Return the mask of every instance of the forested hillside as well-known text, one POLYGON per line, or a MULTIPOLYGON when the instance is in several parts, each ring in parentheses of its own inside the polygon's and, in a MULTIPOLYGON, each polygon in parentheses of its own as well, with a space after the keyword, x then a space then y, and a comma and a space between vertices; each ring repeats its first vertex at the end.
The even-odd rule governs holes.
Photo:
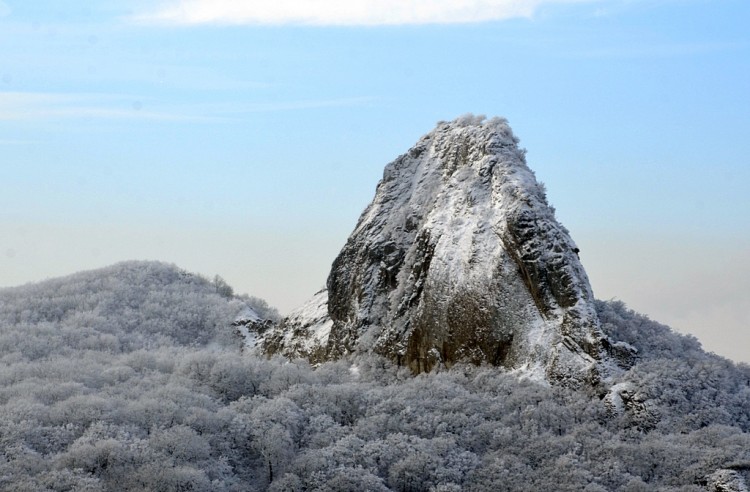
POLYGON ((242 352, 242 342, 231 321, 254 312, 264 318, 278 315, 260 299, 234 296, 222 279, 208 280, 165 264, 133 262, 0 292, 0 490, 17 491, 236 491, 259 490, 290 491, 516 491, 655 491, 741 490, 741 480, 750 468, 750 368, 703 352, 698 342, 633 312, 618 302, 597 302, 597 312, 610 339, 624 341, 638 349, 637 364, 617 378, 608 394, 566 389, 529 380, 501 368, 465 365, 416 376, 374 355, 364 355, 311 367, 305 362, 258 358, 242 352))

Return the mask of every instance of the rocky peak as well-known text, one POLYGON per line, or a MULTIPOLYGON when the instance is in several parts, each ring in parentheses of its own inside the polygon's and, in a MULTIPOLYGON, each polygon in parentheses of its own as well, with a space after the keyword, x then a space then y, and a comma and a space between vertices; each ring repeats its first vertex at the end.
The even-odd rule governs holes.
POLYGON ((294 319, 281 322, 269 350, 294 355, 293 344, 281 342, 294 330, 317 342, 311 351, 333 359, 351 353, 376 352, 419 372, 464 361, 504 366, 572 386, 600 379, 606 343, 600 329, 589 281, 579 261, 577 247, 548 204, 543 187, 525 163, 525 154, 505 119, 465 116, 451 122, 443 122, 385 169, 374 198, 334 262, 327 283, 327 319, 303 320, 297 312, 294 319))

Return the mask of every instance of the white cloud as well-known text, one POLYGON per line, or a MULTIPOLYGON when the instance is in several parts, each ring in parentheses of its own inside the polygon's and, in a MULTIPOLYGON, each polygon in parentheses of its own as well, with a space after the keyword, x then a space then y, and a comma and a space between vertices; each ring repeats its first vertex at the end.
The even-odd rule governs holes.
POLYGON ((9 16, 11 13, 11 9, 6 3, 1 0, 0 1, 0 18, 9 16))
POLYGON ((133 17, 136 22, 185 25, 205 24, 308 25, 391 25, 471 23, 532 16, 539 7, 546 4, 575 3, 589 2, 597 0, 277 0, 269 1, 247 0, 173 0, 169 5, 157 11, 133 17))

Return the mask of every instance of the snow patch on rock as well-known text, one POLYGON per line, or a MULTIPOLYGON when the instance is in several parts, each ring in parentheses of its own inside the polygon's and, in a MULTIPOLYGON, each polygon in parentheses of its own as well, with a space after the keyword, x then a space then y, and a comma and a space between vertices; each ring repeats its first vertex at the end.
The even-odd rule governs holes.
POLYGON ((286 317, 278 324, 263 335, 261 345, 263 352, 269 355, 278 354, 291 358, 308 358, 312 364, 324 361, 329 337, 333 323, 328 314, 328 301, 327 290, 323 289, 315 294, 309 301, 286 317))
POLYGON ((729 469, 720 469, 707 477, 708 485, 708 489, 712 492, 748 492, 748 486, 743 476, 737 471, 729 469))

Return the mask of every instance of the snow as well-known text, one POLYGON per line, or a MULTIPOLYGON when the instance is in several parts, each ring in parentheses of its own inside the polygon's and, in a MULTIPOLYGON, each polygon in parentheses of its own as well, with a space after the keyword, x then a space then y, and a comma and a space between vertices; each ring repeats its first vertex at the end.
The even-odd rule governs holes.
POLYGON ((252 341, 258 346, 267 350, 268 346, 273 346, 273 353, 279 353, 290 358, 311 358, 325 351, 333 324, 328 314, 327 291, 323 289, 315 294, 311 299, 302 306, 291 313, 278 324, 261 333, 254 332, 256 339, 252 341))
POLYGON ((713 490, 724 492, 748 492, 748 487, 743 477, 737 471, 728 469, 720 469, 707 477, 709 481, 709 485, 713 487, 713 490))
POLYGON ((621 382, 612 386, 604 399, 605 404, 612 410, 614 414, 619 415, 625 411, 625 407, 622 394, 634 393, 635 389, 631 382, 621 382))
MULTIPOLYGON (((304 328, 307 332, 307 338, 297 338, 296 340, 303 351, 309 352, 317 347, 326 346, 333 323, 328 314, 328 301, 327 290, 323 289, 315 294, 314 297, 292 313, 286 318, 285 323, 292 326, 304 328)), ((290 330, 285 334, 285 338, 290 341, 294 340, 293 331, 290 330)))
MULTIPOLYGON (((414 320, 429 314, 437 338, 448 336, 440 326, 450 314, 447 308, 467 294, 502 314, 504 322, 513 332, 513 366, 534 378, 546 378, 553 363, 566 375, 587 373, 596 362, 582 347, 597 347, 602 336, 588 279, 574 251, 576 246, 547 203, 544 189, 526 164, 524 152, 505 119, 467 115, 450 122, 442 122, 407 152, 386 167, 372 202, 362 214, 339 258, 346 262, 330 274, 338 280, 337 303, 348 303, 347 313, 354 313, 354 319, 338 320, 340 327, 328 316, 327 293, 321 292, 284 321, 284 344, 292 351, 303 353, 338 342, 340 351, 355 344, 360 351, 378 350, 404 356, 414 320), (562 308, 549 285, 543 299, 535 298, 523 276, 521 260, 563 278, 572 304, 562 308), (511 225, 523 219, 532 222, 535 236, 521 244, 507 243, 511 225), (383 277, 390 278, 391 286, 383 292, 383 277), (432 305, 425 300, 423 292, 430 292, 432 305), (428 259, 424 248, 432 248, 428 259), (356 336, 354 340, 335 338, 356 336)), ((438 346, 426 347, 424 356, 441 360, 438 346)))
POLYGON ((248 326, 243 324, 237 327, 243 339, 243 343, 246 350, 254 350, 258 344, 258 337, 256 332, 249 329, 248 326))
POLYGON ((238 314, 235 319, 235 323, 244 323, 262 321, 262 319, 250 306, 244 306, 238 314))

